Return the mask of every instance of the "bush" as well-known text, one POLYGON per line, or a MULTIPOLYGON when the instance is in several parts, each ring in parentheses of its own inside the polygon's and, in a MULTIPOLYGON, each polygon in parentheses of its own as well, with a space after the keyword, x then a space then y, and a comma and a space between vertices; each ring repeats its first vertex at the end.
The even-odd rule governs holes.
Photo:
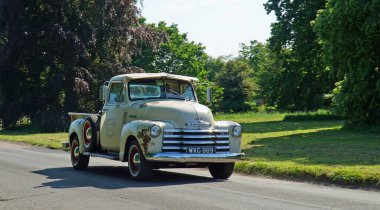
POLYGON ((314 121, 329 120, 343 120, 345 119, 341 116, 335 114, 327 110, 319 110, 315 112, 301 112, 289 114, 284 117, 284 121, 311 121, 316 120, 314 121))
POLYGON ((231 112, 242 112, 250 110, 251 106, 247 103, 251 98, 256 89, 256 85, 254 81, 250 78, 250 74, 253 70, 245 61, 237 59, 228 61, 223 69, 221 69, 216 78, 216 83, 224 89, 223 96, 223 100, 220 107, 220 111, 222 111, 226 113, 231 112))
POLYGON ((32 119, 32 125, 35 126, 42 131, 47 132, 52 132, 65 131, 68 127, 69 120, 67 114, 57 110, 50 110, 48 111, 43 113, 39 115, 38 114, 38 118, 32 119))

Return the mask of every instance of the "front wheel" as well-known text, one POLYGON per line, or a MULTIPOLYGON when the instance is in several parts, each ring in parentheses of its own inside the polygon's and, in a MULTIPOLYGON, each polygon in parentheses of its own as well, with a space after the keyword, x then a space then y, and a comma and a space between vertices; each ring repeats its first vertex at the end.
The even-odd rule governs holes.
POLYGON ((208 168, 209 168, 210 174, 216 179, 227 179, 232 175, 234 168, 234 163, 216 163, 214 164, 210 164, 208 168))
POLYGON ((139 180, 144 180, 148 179, 152 176, 153 170, 152 164, 146 161, 144 157, 137 141, 138 140, 134 140, 130 145, 128 151, 128 165, 129 173, 132 179, 139 180))
POLYGON ((74 169, 80 170, 84 170, 88 167, 89 161, 89 156, 87 156, 80 154, 79 147, 79 141, 77 136, 74 136, 72 141, 71 144, 70 150, 71 156, 71 162, 74 169))

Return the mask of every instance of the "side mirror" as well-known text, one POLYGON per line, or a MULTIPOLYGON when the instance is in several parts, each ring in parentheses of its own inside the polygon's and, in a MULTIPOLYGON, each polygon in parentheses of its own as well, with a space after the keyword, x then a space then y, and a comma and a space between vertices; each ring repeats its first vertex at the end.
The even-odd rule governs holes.
POLYGON ((104 102, 105 101, 107 97, 106 97, 108 89, 108 85, 109 83, 108 81, 106 82, 100 87, 99 94, 99 99, 104 102))
POLYGON ((210 104, 212 104, 212 89, 209 87, 208 86, 206 91, 207 97, 207 102, 210 104))

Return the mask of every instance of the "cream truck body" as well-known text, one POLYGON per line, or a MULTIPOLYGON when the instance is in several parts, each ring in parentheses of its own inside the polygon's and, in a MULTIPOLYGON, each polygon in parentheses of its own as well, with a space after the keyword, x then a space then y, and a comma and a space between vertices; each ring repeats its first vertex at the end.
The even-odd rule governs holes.
MULTIPOLYGON (((212 175, 216 178, 228 178, 232 172, 234 162, 242 159, 244 155, 241 151, 241 128, 238 123, 226 121, 215 121, 209 108, 198 103, 194 88, 198 80, 197 78, 161 73, 140 73, 119 75, 114 77, 102 87, 101 96, 104 102, 103 107, 99 114, 77 113, 69 113, 72 120, 68 133, 69 141, 65 146, 70 147, 73 166, 77 169, 83 169, 87 168, 89 156, 94 156, 129 162, 129 167, 136 170, 129 170, 132 178, 141 179, 151 177, 151 170, 166 167, 186 167, 190 166, 197 167, 208 166, 212 175), (152 91, 159 91, 159 86, 163 90, 166 83, 177 85, 179 93, 182 86, 187 87, 185 95, 191 96, 191 100, 174 91, 176 98, 133 98, 132 90, 139 94, 137 85, 131 87, 131 83, 148 82, 156 81, 158 86, 147 85, 143 88, 157 88, 152 91), (117 90, 118 101, 112 101, 113 89, 117 90), (87 147, 90 143, 94 144, 90 151, 87 147)), ((170 96, 170 93, 162 90, 161 94, 170 96)))

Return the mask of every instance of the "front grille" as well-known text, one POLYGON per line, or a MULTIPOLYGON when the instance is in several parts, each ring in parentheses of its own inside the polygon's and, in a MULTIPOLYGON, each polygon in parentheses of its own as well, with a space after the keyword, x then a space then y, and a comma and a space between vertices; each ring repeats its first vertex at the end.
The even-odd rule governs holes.
POLYGON ((180 152, 185 153, 187 147, 206 146, 213 146, 216 148, 216 152, 226 152, 230 150, 229 141, 229 135, 228 130, 186 130, 168 129, 164 131, 162 152, 180 152))

